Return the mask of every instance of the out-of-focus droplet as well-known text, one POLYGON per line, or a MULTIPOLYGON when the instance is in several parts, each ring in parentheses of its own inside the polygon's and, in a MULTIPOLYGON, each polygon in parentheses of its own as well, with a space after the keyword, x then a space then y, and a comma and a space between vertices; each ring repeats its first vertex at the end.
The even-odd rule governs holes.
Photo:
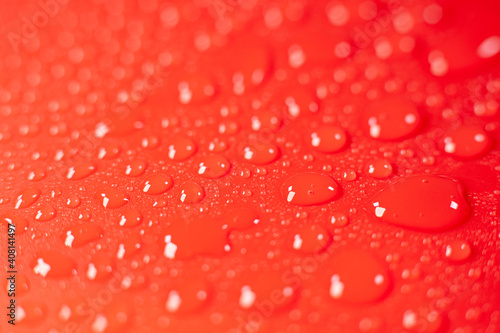
POLYGON ((385 296, 388 292, 391 284, 388 269, 370 253, 363 250, 355 249, 340 249, 331 259, 328 263, 330 282, 329 294, 333 299, 353 303, 367 303, 376 301, 385 296))
POLYGON ((168 156, 171 160, 178 161, 182 161, 187 159, 195 154, 197 147, 195 143, 192 139, 185 137, 178 137, 169 142, 168 151, 168 156))
POLYGON ((347 142, 347 136, 345 131, 341 127, 335 126, 328 126, 324 125, 316 129, 311 133, 309 138, 309 142, 313 149, 323 153, 334 153, 339 151, 345 147, 347 142))
POLYGON ((332 240, 331 236, 327 230, 323 227, 316 225, 310 225, 302 228, 298 232, 294 234, 293 239, 293 249, 297 251, 305 254, 318 253, 324 251, 328 247, 332 240))
POLYGON ((416 107, 410 102, 395 98, 390 98, 371 103, 365 115, 365 123, 367 127, 369 135, 373 138, 381 140, 400 140, 408 137, 417 132, 421 124, 421 117, 416 107))
POLYGON ((144 172, 147 166, 146 162, 139 160, 134 160, 136 161, 132 161, 126 166, 125 173, 128 176, 136 177, 142 175, 144 172))
POLYGON ((120 216, 119 225, 123 227, 134 227, 140 225, 142 221, 142 215, 138 210, 134 208, 130 208, 122 213, 120 216))

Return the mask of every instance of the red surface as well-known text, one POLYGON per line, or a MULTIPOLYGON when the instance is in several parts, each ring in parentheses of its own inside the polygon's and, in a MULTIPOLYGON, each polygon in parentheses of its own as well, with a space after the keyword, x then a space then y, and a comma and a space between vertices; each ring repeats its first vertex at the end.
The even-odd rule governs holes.
MULTIPOLYGON (((1 285, 7 290, 7 223, 16 225, 17 267, 16 286, 17 326, 9 325, 2 311, 0 332, 93 332, 219 332, 226 333, 365 332, 500 333, 499 207, 500 73, 499 1, 390 1, 222 0, 164 1, 160 0, 10 1, 3 2, 0 17, 0 216, 1 285)), ((7 312, 8 294, 0 291, 0 307, 7 312)))

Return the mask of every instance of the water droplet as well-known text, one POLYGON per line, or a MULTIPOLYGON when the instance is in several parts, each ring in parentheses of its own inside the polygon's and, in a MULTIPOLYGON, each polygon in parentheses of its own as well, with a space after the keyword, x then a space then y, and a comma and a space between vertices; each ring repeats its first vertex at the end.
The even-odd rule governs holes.
POLYGON ((70 167, 66 175, 66 178, 72 180, 79 180, 84 178, 94 173, 97 169, 97 167, 93 164, 89 162, 85 162, 81 164, 76 166, 70 167))
POLYGON ((229 161, 225 157, 221 155, 210 155, 202 158, 198 164, 197 173, 203 177, 211 179, 219 178, 225 175, 230 171, 231 165, 229 161))
POLYGON ((326 125, 318 128, 311 133, 309 141, 313 149, 320 152, 325 153, 334 153, 339 151, 345 147, 347 142, 347 136, 345 131, 341 128, 337 126, 326 126, 326 125))
POLYGON ((15 226, 15 231, 16 235, 20 235, 24 233, 28 230, 29 222, 25 219, 15 215, 14 214, 6 213, 7 214, 2 214, 0 217, 0 225, 5 226, 8 224, 11 224, 15 226))
POLYGON ((130 208, 121 214, 119 222, 119 225, 125 227, 134 227, 140 225, 142 221, 143 220, 142 215, 138 210, 134 208, 130 208))
POLYGON ((368 127, 369 135, 373 138, 381 140, 400 140, 408 137, 414 134, 419 128, 421 124, 420 114, 415 106, 409 102, 394 98, 389 98, 381 101, 373 102, 367 111, 365 120, 368 127))
POLYGON ((183 161, 194 155, 196 153, 197 147, 195 143, 192 139, 185 137, 178 137, 171 141, 168 147, 168 156, 171 160, 178 161, 183 161))
POLYGON ((342 175, 342 179, 344 179, 346 181, 353 181, 357 179, 357 175, 356 171, 355 171, 351 169, 346 169, 348 170, 343 171, 342 175))
POLYGON ((103 233, 102 229, 96 225, 88 224, 78 224, 74 225, 67 230, 64 236, 64 242, 65 246, 75 248, 81 247, 102 237, 103 233))
POLYGON ((27 177, 28 180, 35 181, 39 181, 45 178, 46 176, 46 172, 42 169, 38 169, 30 171, 27 177))
POLYGON ((106 256, 100 255, 96 255, 98 256, 93 257, 87 267, 86 273, 86 277, 90 280, 97 281, 103 281, 109 278, 114 268, 114 264, 112 258, 106 256))
POLYGON ((240 207, 238 208, 233 208, 226 213, 223 214, 224 220, 227 224, 228 228, 233 230, 236 229, 240 230, 248 228, 258 224, 260 220, 259 214, 254 210, 250 208, 244 207, 240 207))
POLYGON ((96 200, 105 208, 112 209, 120 207, 126 204, 131 200, 128 194, 117 189, 111 188, 106 189, 102 189, 98 190, 96 196, 96 200))
POLYGON ((244 146, 244 147, 240 153, 245 161, 255 164, 266 164, 270 163, 274 161, 279 157, 280 151, 278 147, 273 143, 256 142, 244 146))
POLYGON ((15 205, 15 209, 20 209, 28 207, 35 203, 41 195, 41 191, 39 189, 35 188, 27 188, 18 193, 15 205))
POLYGON ((379 179, 385 179, 390 177, 393 173, 393 169, 391 164, 388 160, 384 159, 377 159, 368 163, 365 168, 367 174, 374 178, 379 179))
POLYGON ((364 303, 377 301, 388 293, 390 286, 390 279, 388 269, 370 253, 363 250, 355 249, 343 249, 334 254, 329 262, 330 289, 329 287, 330 296, 334 299, 345 301, 351 303, 364 303))
POLYGON ((118 248, 116 252, 116 257, 119 259, 130 258, 132 257, 139 252, 142 247, 143 243, 141 238, 140 236, 136 234, 131 234, 133 235, 130 235, 118 245, 118 248))
POLYGON ((293 240, 293 249, 297 251, 305 254, 318 253, 323 251, 331 244, 332 238, 328 231, 324 228, 320 226, 314 225, 309 225, 304 227, 298 232, 294 235, 293 240))
POLYGON ((228 243, 227 230, 224 230, 221 225, 216 219, 208 217, 203 218, 199 217, 192 217, 188 219, 174 221, 167 231, 164 237, 164 256, 170 259, 184 259, 191 258, 197 255, 222 255, 231 249, 228 243))
POLYGON ((453 262, 462 262, 469 258, 470 258, 472 252, 470 244, 466 240, 456 239, 447 243, 445 247, 445 257, 449 260, 453 262))
POLYGON ((192 313, 201 309, 207 305, 211 295, 211 289, 203 279, 197 278, 183 278, 182 281, 175 281, 171 289, 168 294, 165 304, 166 310, 170 313, 192 313))
POLYGON ((488 152, 492 144, 488 134, 481 129, 469 126, 462 126, 458 128, 449 131, 444 139, 444 151, 454 157, 459 158, 473 158, 481 156, 488 152))
POLYGON ((139 160, 134 160, 136 161, 132 161, 126 166, 125 173, 125 174, 129 176, 136 177, 141 175, 144 173, 147 166, 146 162, 139 160))
POLYGON ((72 195, 68 197, 66 201, 66 206, 70 208, 75 208, 79 206, 81 202, 80 198, 79 197, 75 195, 72 195))
POLYGON ((415 311, 413 310, 408 310, 404 312, 402 322, 403 327, 411 332, 420 333, 439 333, 443 332, 444 325, 443 324, 443 316, 436 311, 432 310, 432 311, 427 308, 422 307, 415 311))
POLYGON ((238 303, 241 308, 246 309, 258 309, 265 304, 272 303, 274 309, 279 310, 285 308, 294 302, 298 298, 300 285, 300 280, 295 278, 288 279, 285 272, 274 271, 264 275, 253 271, 244 271, 240 279, 241 283, 233 288, 235 289, 232 293, 238 296, 238 303))
POLYGON ((205 192, 202 186, 201 187, 198 183, 191 181, 187 181, 180 186, 180 194, 179 199, 181 202, 189 204, 190 203, 197 203, 201 201, 205 196, 205 192))
POLYGON ((337 198, 340 194, 340 190, 339 186, 331 177, 317 173, 301 173, 293 176, 286 180, 282 187, 282 193, 285 200, 291 204, 303 206, 325 204, 337 198))
POLYGON ((169 190, 173 186, 173 182, 171 177, 167 175, 158 173, 148 176, 142 184, 142 191, 147 194, 154 195, 161 194, 169 190))
POLYGON ((31 267, 34 273, 42 276, 48 278, 65 278, 70 276, 76 273, 76 263, 70 258, 65 256, 58 251, 52 250, 48 250, 39 253, 31 263, 31 267))
POLYGON ((35 219, 38 221, 42 221, 44 222, 53 219, 57 214, 56 210, 53 206, 49 205, 42 205, 37 211, 35 215, 35 219))
POLYGON ((347 215, 341 212, 336 212, 334 213, 333 213, 330 219, 330 225, 335 228, 338 227, 343 227, 347 225, 349 221, 347 215))
POLYGON ((401 179, 390 185, 374 196, 370 202, 371 206, 369 209, 374 212, 375 216, 382 221, 404 227, 425 231, 433 231, 447 229, 455 226, 464 221, 468 215, 469 211, 469 206, 464 197, 464 190, 461 184, 457 181, 442 176, 426 175, 418 175, 401 179))

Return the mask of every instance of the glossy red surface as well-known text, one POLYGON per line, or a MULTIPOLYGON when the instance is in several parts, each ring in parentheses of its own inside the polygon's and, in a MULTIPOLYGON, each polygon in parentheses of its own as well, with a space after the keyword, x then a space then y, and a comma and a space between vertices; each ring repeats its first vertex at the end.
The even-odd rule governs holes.
POLYGON ((169 332, 261 333, 493 333, 500 332, 500 186, 500 112, 500 6, 498 1, 286 0, 95 0, 83 1, 43 0, 3 1, 0 16, 0 226, 0 286, 0 333, 146 333, 169 332), (7 234, 7 224, 16 225, 16 326, 8 324, 7 234))

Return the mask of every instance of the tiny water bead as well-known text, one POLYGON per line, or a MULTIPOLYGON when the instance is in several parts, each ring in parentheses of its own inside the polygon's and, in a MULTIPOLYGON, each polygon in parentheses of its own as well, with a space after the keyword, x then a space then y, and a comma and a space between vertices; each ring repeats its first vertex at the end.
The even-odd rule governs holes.
POLYGON ((156 195, 161 194, 169 190, 173 186, 173 182, 171 177, 167 175, 158 173, 146 177, 142 185, 142 192, 151 195, 156 195))
POLYGON ((445 245, 444 254, 446 258, 450 261, 459 263, 464 261, 471 257, 472 250, 470 244, 466 240, 456 239, 449 242, 445 245))
POLYGON ((447 153, 456 158, 461 158, 466 159, 479 157, 486 154, 489 150, 492 144, 490 137, 486 132, 479 128, 468 126, 462 126, 456 129, 448 131, 443 141, 443 150, 447 153))
POLYGON ((117 189, 113 188, 102 189, 98 190, 95 196, 96 200, 105 208, 110 209, 118 208, 125 205, 130 201, 130 197, 127 193, 117 189))
POLYGON ((219 178, 227 174, 231 170, 231 165, 227 158, 221 155, 209 155, 202 157, 198 163, 196 173, 204 178, 213 179, 219 178))
POLYGON ((178 161, 183 161, 187 159, 195 154, 197 149, 196 143, 191 139, 187 137, 179 137, 170 141, 168 148, 168 156, 171 160, 178 161))
POLYGON ((384 179, 388 178, 393 175, 393 168, 390 162, 386 159, 375 159, 377 160, 370 161, 365 167, 365 172, 370 176, 377 179, 384 179))
POLYGON ((85 162, 76 166, 70 167, 67 172, 66 177, 67 179, 72 180, 80 180, 91 175, 92 174, 97 170, 97 167, 93 164, 89 162, 85 162))
POLYGON ((318 205, 330 202, 339 197, 340 193, 340 188, 336 181, 329 176, 318 173, 301 173, 288 178, 284 183, 282 187, 282 196, 287 202, 296 205, 303 206, 318 205))
POLYGON ((240 153, 243 159, 244 160, 251 163, 260 165, 264 164, 268 164, 275 161, 279 157, 280 153, 278 146, 273 143, 269 142, 255 142, 244 146, 240 153))
POLYGON ((197 203, 201 201, 205 196, 205 192, 202 186, 201 186, 197 183, 193 181, 187 181, 180 186, 180 193, 179 200, 183 203, 189 204, 192 203, 197 203))
POLYGON ((293 236, 293 249, 297 251, 305 254, 318 253, 323 251, 331 244, 332 238, 328 231, 323 227, 316 225, 310 225, 303 228, 293 236))
POLYGON ((341 150, 346 146, 347 142, 347 135, 344 129, 340 127, 336 126, 331 126, 323 125, 315 130, 310 134, 309 141, 310 144, 314 150, 324 153, 333 153, 337 152, 341 150))
POLYGON ((469 214, 469 205, 464 197, 464 187, 457 181, 443 176, 429 175, 417 175, 400 179, 382 190, 371 199, 369 210, 374 212, 375 217, 379 220, 399 226, 424 231, 437 231, 451 228, 463 222, 469 214))
POLYGON ((41 191, 37 188, 27 188, 18 193, 15 203, 15 209, 22 209, 30 206, 36 202, 40 196, 41 195, 41 191))
POLYGON ((394 98, 388 98, 383 100, 371 103, 365 115, 365 124, 368 125, 368 133, 372 138, 382 140, 401 140, 415 134, 421 125, 421 117, 415 106, 411 103, 402 99, 394 98))
POLYGON ((376 301, 381 299, 388 293, 391 284, 388 269, 375 257, 369 252, 362 250, 361 249, 341 249, 332 256, 328 263, 330 281, 329 294, 335 300, 343 301, 351 303, 367 303, 376 301))

